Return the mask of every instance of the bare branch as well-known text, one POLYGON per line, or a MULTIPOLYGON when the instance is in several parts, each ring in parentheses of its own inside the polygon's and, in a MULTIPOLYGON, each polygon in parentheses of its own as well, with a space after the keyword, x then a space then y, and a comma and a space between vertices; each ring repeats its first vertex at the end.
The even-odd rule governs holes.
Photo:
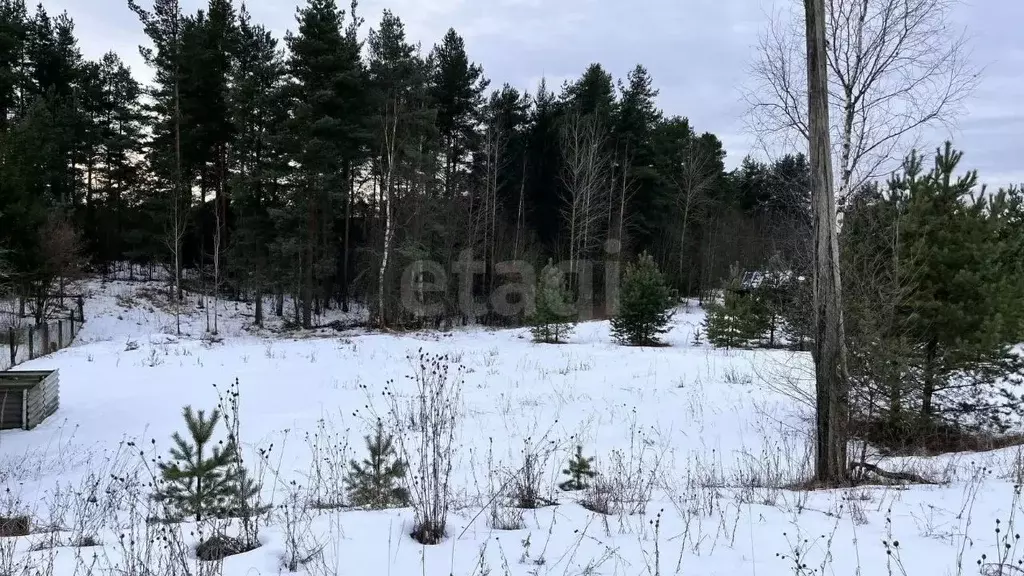
MULTIPOLYGON (((963 103, 977 87, 980 72, 971 65, 966 34, 954 30, 949 17, 957 0, 826 0, 827 53, 833 164, 838 180, 838 194, 841 199, 866 182, 887 175, 928 126, 951 125, 963 111, 963 103)), ((758 56, 750 71, 754 81, 745 96, 748 107, 748 128, 766 150, 806 150, 806 57, 802 44, 803 13, 795 1, 793 7, 773 13, 758 46, 758 56)))

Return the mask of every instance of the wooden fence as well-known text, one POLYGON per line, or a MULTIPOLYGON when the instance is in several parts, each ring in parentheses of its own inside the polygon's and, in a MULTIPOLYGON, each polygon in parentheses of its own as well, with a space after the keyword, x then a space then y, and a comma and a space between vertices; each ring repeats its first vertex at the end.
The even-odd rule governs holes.
POLYGON ((43 324, 12 327, 0 331, 0 371, 8 370, 20 364, 55 352, 71 345, 84 321, 82 299, 79 297, 76 308, 67 313, 67 318, 50 319, 43 324))

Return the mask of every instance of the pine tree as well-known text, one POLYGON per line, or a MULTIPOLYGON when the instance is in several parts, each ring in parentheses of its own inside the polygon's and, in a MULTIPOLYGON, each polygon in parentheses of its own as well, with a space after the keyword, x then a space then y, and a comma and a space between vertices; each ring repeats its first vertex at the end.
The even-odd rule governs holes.
POLYGON ((264 290, 273 287, 274 267, 288 264, 276 263, 271 257, 271 250, 280 235, 271 214, 280 208, 281 187, 278 176, 286 171, 281 135, 287 112, 283 95, 284 64, 276 40, 264 27, 253 23, 244 4, 239 11, 238 34, 232 74, 231 106, 236 135, 232 148, 232 204, 236 218, 231 249, 234 277, 246 292, 251 292, 255 303, 255 324, 262 327, 264 319, 263 300, 264 290))
POLYGON ((529 320, 534 341, 541 343, 561 343, 572 334, 574 310, 570 300, 570 296, 563 283, 563 273, 549 260, 548 264, 543 270, 537 286, 535 301, 535 311, 529 320))
MULTIPOLYGON (((183 413, 189 437, 187 438, 176 432, 172 437, 174 444, 170 451, 170 461, 159 463, 162 481, 153 497, 158 501, 165 503, 174 517, 190 517, 196 520, 223 515, 238 504, 237 496, 240 492, 236 483, 240 481, 236 460, 237 454, 234 444, 235 440, 230 438, 224 443, 214 442, 213 437, 221 418, 220 410, 214 410, 208 418, 203 410, 194 412, 191 406, 185 406, 183 413)), ((253 489, 251 485, 242 486, 243 492, 253 489)))
POLYGON ((752 338, 751 330, 752 318, 755 314, 749 296, 740 293, 731 285, 725 288, 722 303, 716 302, 708 304, 704 325, 708 340, 715 347, 731 349, 748 346, 752 338))
POLYGON ((338 234, 333 230, 335 221, 329 208, 338 203, 334 193, 351 189, 351 171, 362 157, 367 136, 363 116, 368 95, 359 43, 354 31, 359 21, 352 15, 353 26, 345 27, 345 12, 339 9, 334 0, 310 0, 297 13, 298 31, 285 36, 289 52, 287 68, 290 81, 286 92, 291 111, 286 127, 290 163, 298 168, 292 179, 295 183, 285 216, 292 231, 292 241, 300 250, 298 283, 300 287, 302 327, 311 327, 315 300, 322 301, 324 295, 316 290, 330 278, 336 255, 338 234))
MULTIPOLYGON (((385 9, 378 28, 369 30, 367 39, 368 53, 367 72, 371 95, 374 156, 371 161, 372 173, 378 195, 375 199, 375 250, 380 259, 375 262, 375 295, 372 301, 372 313, 377 323, 384 327, 399 316, 398 306, 389 306, 393 294, 389 286, 390 273, 401 246, 407 252, 416 253, 426 247, 432 233, 428 231, 406 242, 395 235, 403 232, 396 219, 401 208, 437 214, 437 219, 451 215, 451 199, 445 199, 436 189, 435 175, 439 172, 438 164, 444 155, 438 148, 440 137, 436 132, 433 107, 428 94, 431 65, 419 56, 418 48, 407 40, 404 25, 399 17, 385 9), (403 202, 399 204, 400 191, 403 202)), ((409 218, 422 223, 421 216, 413 217, 410 212, 409 218)), ((430 230, 443 230, 444 225, 435 225, 430 230)), ((442 235, 447 236, 452 230, 445 230, 442 235)))
POLYGON ((364 436, 369 456, 360 463, 354 460, 350 462, 346 480, 350 500, 353 505, 366 507, 372 509, 381 509, 407 506, 409 499, 409 495, 406 489, 395 484, 404 480, 407 470, 406 464, 398 458, 393 443, 393 437, 384 432, 382 427, 379 423, 373 436, 364 436))
POLYGON ((844 305, 854 398, 875 400, 855 406, 857 418, 870 419, 878 442, 893 442, 892 449, 926 446, 931 449, 948 449, 956 438, 950 433, 978 427, 998 432, 1019 413, 1022 400, 1006 383, 1018 383, 1024 373, 1024 363, 1014 349, 1020 339, 1022 284, 1019 259, 1024 242, 1021 232, 1018 201, 976 190, 977 174, 972 170, 957 176, 962 155, 948 143, 936 152, 932 169, 926 169, 924 156, 912 152, 884 191, 874 186, 859 190, 850 200, 842 236, 844 265, 853 273, 844 275, 844 292, 852 296, 844 305))
POLYGON ((629 264, 625 271, 620 297, 619 312, 611 321, 613 337, 621 343, 634 346, 643 346, 658 345, 659 335, 667 332, 674 305, 674 294, 667 286, 650 253, 644 252, 635 263, 629 264))
POLYGON ((666 218, 667 202, 661 199, 666 188, 660 181, 665 177, 659 175, 662 170, 654 169, 658 162, 657 138, 667 123, 656 103, 659 92, 653 85, 653 80, 647 69, 638 64, 628 75, 626 83, 619 82, 620 102, 617 108, 613 125, 616 159, 623 169, 615 175, 615 190, 613 206, 614 237, 622 241, 624 247, 629 239, 620 236, 631 235, 640 246, 649 246, 658 236, 658 228, 666 218))
POLYGON ((142 86, 133 78, 130 70, 114 52, 108 52, 100 61, 101 102, 99 124, 100 151, 94 176, 99 214, 96 223, 97 237, 93 239, 100 260, 105 263, 121 260, 127 256, 137 261, 146 259, 137 254, 153 254, 149 248, 132 243, 132 239, 140 236, 131 226, 131 199, 139 192, 144 180, 144 169, 136 159, 142 155, 144 117, 141 106, 142 86))
POLYGON ((476 128, 484 102, 483 94, 488 85, 480 66, 471 62, 466 52, 464 39, 453 29, 449 29, 439 45, 434 47, 428 60, 432 66, 430 85, 430 97, 437 110, 436 123, 444 147, 445 163, 442 181, 446 197, 465 189, 465 175, 464 158, 479 147, 479 135, 476 128))
POLYGON ((27 82, 24 57, 29 27, 28 15, 24 0, 0 0, 0 134, 6 132, 13 118, 20 117, 24 111, 24 96, 22 92, 27 82))
POLYGON ((722 301, 710 303, 707 307, 707 313, 704 324, 709 343, 719 348, 741 348, 758 344, 763 336, 769 332, 770 319, 775 318, 769 312, 769 306, 761 299, 767 297, 767 292, 762 293, 759 287, 743 286, 738 266, 732 266, 730 277, 724 288, 722 301))
POLYGON ((576 113, 582 116, 594 115, 600 123, 606 125, 610 123, 617 107, 615 86, 612 75, 606 71, 603 66, 597 63, 591 63, 577 81, 564 83, 560 100, 576 113))
POLYGON ((993 384, 1019 369, 1019 357, 1010 350, 1016 342, 1020 295, 1015 276, 1000 265, 999 220, 993 216, 987 195, 974 193, 978 173, 970 171, 960 177, 955 175, 963 155, 946 142, 945 147, 937 150, 932 171, 922 172, 922 158, 916 154, 907 159, 903 176, 892 182, 892 191, 904 200, 907 211, 901 222, 902 260, 920 267, 915 279, 915 289, 909 299, 907 325, 924 356, 920 358, 922 389, 920 415, 923 422, 934 423, 944 409, 952 409, 958 420, 963 412, 984 411, 993 384), (946 389, 958 397, 936 398, 946 389))
POLYGON ((563 474, 569 476, 569 479, 561 483, 559 486, 563 491, 578 491, 587 489, 589 486, 589 480, 596 477, 597 473, 592 470, 593 457, 585 457, 582 452, 583 448, 578 445, 575 455, 570 460, 567 468, 563 470, 563 474))
POLYGON ((558 243, 561 219, 560 212, 562 207, 560 177, 562 171, 559 132, 562 116, 561 106, 543 78, 534 96, 527 134, 526 175, 527 186, 524 192, 526 201, 528 221, 544 246, 554 253, 558 243))
POLYGON ((129 7, 136 13, 152 46, 140 47, 140 52, 145 62, 153 69, 154 78, 146 111, 151 117, 146 153, 149 180, 138 235, 134 241, 151 248, 150 256, 156 258, 158 247, 170 248, 169 258, 158 258, 173 261, 173 284, 177 329, 180 333, 180 304, 183 298, 182 277, 181 273, 184 266, 183 242, 188 228, 196 168, 188 163, 187 151, 193 149, 193 133, 182 119, 183 57, 183 41, 185 22, 179 0, 154 0, 152 10, 142 9, 135 0, 128 0, 129 7))

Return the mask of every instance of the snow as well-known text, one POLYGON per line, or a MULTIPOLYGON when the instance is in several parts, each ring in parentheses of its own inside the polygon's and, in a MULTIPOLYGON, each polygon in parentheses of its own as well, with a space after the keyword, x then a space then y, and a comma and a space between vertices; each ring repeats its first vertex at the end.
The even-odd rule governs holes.
MULTIPOLYGON (((948 483, 937 486, 881 486, 815 491, 790 489, 809 474, 811 411, 808 403, 810 364, 807 356, 781 351, 721 351, 693 341, 703 315, 697 307, 679 311, 661 348, 623 348, 612 343, 607 322, 581 323, 568 345, 533 345, 526 330, 431 332, 388 334, 324 329, 299 333, 251 329, 251 305, 221 302, 218 339, 205 338, 206 310, 190 305, 182 321, 182 337, 174 336, 174 316, 160 302, 159 285, 127 282, 89 283, 85 325, 73 346, 17 369, 60 369, 60 411, 34 430, 0 433, 0 516, 29 513, 39 525, 59 523, 62 546, 73 533, 91 532, 102 545, 88 548, 42 547, 54 534, 0 539, 0 574, 7 549, 14 560, 58 576, 131 573, 125 542, 176 529, 190 546, 209 527, 146 525, 131 494, 145 493, 145 471, 169 448, 171 435, 182 428, 182 405, 212 410, 221 391, 237 378, 241 393, 242 440, 250 458, 264 473, 264 497, 275 504, 258 549, 228 558, 216 569, 229 576, 286 573, 282 563, 298 533, 302 550, 320 553, 298 573, 370 575, 675 575, 907 574, 911 575, 976 574, 996 563, 1015 564, 1022 558, 1013 526, 1020 499, 1015 483, 1022 467, 1016 450, 883 461, 886 469, 908 468, 948 483), (409 537, 413 515, 410 509, 381 511, 303 509, 299 519, 288 520, 289 498, 308 502, 339 488, 340 475, 330 466, 364 456, 363 437, 389 408, 385 391, 393 389, 400 403, 412 401, 411 358, 422 351, 447 355, 464 368, 453 475, 454 499, 445 542, 424 548, 409 537), (643 514, 604 516, 580 506, 581 494, 554 489, 577 444, 597 459, 597 469, 610 473, 618 450, 638 485, 651 485, 652 497, 643 514), (491 473, 519 469, 526 445, 541 454, 546 486, 558 504, 524 513, 524 529, 503 532, 490 527, 491 473), (96 494, 104 520, 82 528, 85 494, 96 494), (142 485, 132 484, 128 472, 142 473, 142 485)), ((209 565, 189 559, 190 570, 209 565)))

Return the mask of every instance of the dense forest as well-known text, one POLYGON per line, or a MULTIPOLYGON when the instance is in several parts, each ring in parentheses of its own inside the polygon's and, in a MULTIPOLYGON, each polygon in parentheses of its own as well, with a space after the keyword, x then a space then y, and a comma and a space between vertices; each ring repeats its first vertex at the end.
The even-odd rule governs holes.
POLYGON ((809 229, 808 164, 799 153, 766 163, 747 158, 737 170, 726 171, 720 138, 658 108, 656 82, 641 64, 620 80, 595 63, 561 86, 542 84, 531 94, 511 85, 492 86, 455 29, 425 51, 407 37, 400 16, 385 10, 376 27, 367 29, 355 3, 342 9, 332 0, 312 0, 297 9, 293 30, 280 40, 230 0, 214 0, 194 14, 183 13, 177 0, 156 0, 151 7, 127 0, 150 42, 139 49, 153 74, 153 85, 142 85, 114 51, 93 62, 81 56, 72 20, 17 0, 0 0, 0 246, 9 287, 42 310, 55 285, 82 269, 107 274, 129 262, 135 270, 163 271, 180 298, 185 290, 257 301, 257 324, 267 312, 287 316, 302 326, 312 326, 326 309, 366 305, 375 323, 397 327, 431 321, 509 323, 483 305, 473 319, 457 306, 460 287, 454 275, 445 276, 435 296, 446 312, 435 318, 416 318, 401 303, 400 285, 410 269, 416 282, 438 282, 436 268, 451 272, 469 257, 480 264, 468 287, 483 302, 501 280, 503 261, 524 261, 539 268, 549 261, 590 261, 598 291, 603 267, 648 252, 680 295, 700 295, 718 286, 733 265, 755 269, 774 257, 799 267, 809 229))

